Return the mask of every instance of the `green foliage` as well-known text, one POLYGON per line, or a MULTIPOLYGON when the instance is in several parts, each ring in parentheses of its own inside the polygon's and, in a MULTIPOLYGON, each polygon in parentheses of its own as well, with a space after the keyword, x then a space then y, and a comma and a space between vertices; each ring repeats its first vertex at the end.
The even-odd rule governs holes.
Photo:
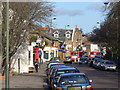
POLYGON ((113 3, 114 2, 110 3, 108 15, 107 13, 106 18, 104 22, 102 24, 101 22, 100 28, 97 28, 95 29, 88 35, 90 40, 93 42, 98 43, 99 45, 111 48, 111 51, 117 54, 120 54, 119 40, 120 38, 120 2, 115 2, 113 3))

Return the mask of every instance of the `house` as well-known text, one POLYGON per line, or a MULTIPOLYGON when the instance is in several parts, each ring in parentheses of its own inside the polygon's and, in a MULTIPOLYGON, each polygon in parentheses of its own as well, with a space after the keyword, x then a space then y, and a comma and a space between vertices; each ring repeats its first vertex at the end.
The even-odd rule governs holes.
POLYGON ((80 30, 76 25, 76 28, 74 29, 60 29, 46 28, 42 27, 42 31, 46 33, 50 33, 47 35, 50 35, 57 39, 60 39, 58 40, 62 42, 61 43, 59 49, 59 57, 60 55, 63 59, 64 56, 69 56, 70 55, 70 51, 76 50, 79 44, 80 46, 81 44, 82 32, 80 30))
POLYGON ((34 35, 32 36, 37 36, 37 40, 34 42, 29 42, 29 40, 27 40, 27 42, 22 44, 17 50, 17 51, 13 57, 10 59, 12 59, 11 66, 11 70, 12 72, 21 73, 28 73, 32 71, 33 73, 34 67, 33 60, 34 60, 34 55, 38 55, 35 58, 38 58, 39 60, 38 53, 39 55, 39 52, 35 54, 34 53, 34 48, 36 45, 40 46, 38 50, 39 51, 41 51, 42 52, 41 59, 44 61, 42 62, 49 61, 52 56, 54 57, 58 56, 58 48, 59 40, 55 38, 54 37, 47 34, 43 32, 39 31, 39 28, 38 30, 34 30, 27 36, 34 35), (48 51, 48 55, 47 53, 48 51))

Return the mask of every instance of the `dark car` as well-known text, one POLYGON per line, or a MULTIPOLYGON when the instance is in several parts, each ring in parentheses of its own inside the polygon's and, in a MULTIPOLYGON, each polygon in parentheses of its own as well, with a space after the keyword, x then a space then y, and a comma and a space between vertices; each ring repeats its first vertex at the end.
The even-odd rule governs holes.
POLYGON ((48 65, 47 63, 47 69, 49 65, 49 64, 54 63, 59 63, 59 61, 49 61, 48 65))
POLYGON ((49 85, 51 85, 51 81, 54 77, 54 72, 55 74, 56 69, 61 68, 70 68, 72 66, 67 66, 61 65, 63 66, 54 66, 52 67, 48 76, 48 81, 49 85))
POLYGON ((53 87, 53 83, 57 81, 59 75, 66 73, 79 73, 80 71, 76 68, 58 68, 60 69, 56 69, 54 74, 53 77, 54 77, 51 81, 52 86, 51 84, 52 88, 53 87))
POLYGON ((53 89, 56 90, 92 90, 92 87, 90 82, 91 82, 84 73, 64 73, 66 74, 61 74, 58 78, 58 79, 55 83, 54 81, 53 89))
POLYGON ((84 56, 80 58, 79 63, 80 64, 87 64, 89 61, 89 57, 86 57, 84 56))
POLYGON ((94 57, 93 56, 92 60, 96 59, 100 58, 98 59, 103 59, 103 56, 102 55, 98 55, 94 57))
POLYGON ((53 60, 58 61, 62 60, 59 58, 61 57, 54 57, 53 60))
POLYGON ((104 60, 99 58, 95 58, 93 61, 93 67, 95 68, 99 68, 100 62, 104 61, 104 60))
POLYGON ((61 66, 66 64, 63 63, 50 63, 47 68, 46 71, 47 76, 50 72, 50 68, 54 66, 61 66))
POLYGON ((70 56, 66 56, 68 57, 64 57, 64 63, 68 63, 72 64, 72 60, 71 60, 70 56))

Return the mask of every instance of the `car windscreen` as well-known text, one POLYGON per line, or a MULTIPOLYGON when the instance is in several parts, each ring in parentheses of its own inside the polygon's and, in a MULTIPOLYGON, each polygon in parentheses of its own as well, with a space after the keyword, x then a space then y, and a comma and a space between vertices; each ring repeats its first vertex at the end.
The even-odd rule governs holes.
POLYGON ((78 53, 71 53, 71 55, 78 55, 78 53))
POLYGON ((70 57, 65 57, 66 60, 70 59, 70 57))
POLYGON ((54 60, 60 60, 60 57, 55 57, 54 60))
POLYGON ((61 85, 76 84, 87 84, 88 83, 88 79, 83 75, 77 75, 73 76, 74 75, 70 76, 61 77, 60 82, 61 85))

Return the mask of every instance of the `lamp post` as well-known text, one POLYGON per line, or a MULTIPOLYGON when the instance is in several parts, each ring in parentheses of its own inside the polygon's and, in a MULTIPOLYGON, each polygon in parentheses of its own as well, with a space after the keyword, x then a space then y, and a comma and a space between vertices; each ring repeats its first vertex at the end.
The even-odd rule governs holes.
POLYGON ((6 74, 6 81, 5 82, 6 86, 5 86, 7 90, 9 90, 9 66, 8 68, 9 60, 9 0, 7 0, 7 7, 6 5, 7 9, 6 14, 7 12, 6 21, 6 25, 7 33, 5 34, 7 34, 6 47, 7 51, 6 56, 6 68, 5 66, 6 74))
MULTIPOLYGON (((0 60, 2 60, 2 1, 0 0, 0 60)), ((2 69, 1 71, 2 66, 2 62, 0 62, 0 73, 2 73, 2 69)))
MULTIPOLYGON (((53 18, 51 14, 50 28, 50 33, 49 31, 50 35, 51 36, 52 36, 52 29, 53 27, 52 28, 53 24, 53 20, 56 20, 56 17, 53 18)), ((52 42, 51 43, 50 46, 50 59, 52 56, 52 42)), ((49 37, 51 38, 51 41, 52 41, 52 38, 53 37, 49 37)), ((49 10, 51 12, 54 10, 49 10)))

